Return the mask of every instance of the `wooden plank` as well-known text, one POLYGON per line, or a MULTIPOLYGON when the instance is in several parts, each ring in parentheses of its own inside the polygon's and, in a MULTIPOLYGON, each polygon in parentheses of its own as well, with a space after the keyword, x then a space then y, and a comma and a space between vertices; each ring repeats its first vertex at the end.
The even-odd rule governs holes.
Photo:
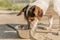
MULTIPOLYGON (((22 15, 21 16, 16 16, 16 15, 5 15, 4 13, 3 15, 0 15, 0 24, 27 24, 26 20, 24 19, 24 16, 22 15)), ((46 24, 48 24, 48 18, 47 17, 43 17, 42 20, 40 21, 40 23, 42 22, 42 23, 45 23, 46 22, 46 24)), ((58 20, 58 17, 53 20, 58 20, 58 21, 55 21, 56 23, 55 24, 59 24, 59 20, 58 20)))
POLYGON ((17 13, 21 12, 19 11, 10 11, 6 10, 8 11, 2 10, 4 11, 0 10, 0 14, 7 14, 14 13, 12 14, 17 13))
POLYGON ((27 23, 24 18, 23 16, 19 16, 13 15, 0 15, 0 24, 26 24, 27 23))
MULTIPOLYGON (((0 24, 27 24, 26 20, 24 19, 24 15, 21 15, 21 16, 16 16, 17 14, 13 15, 12 14, 10 15, 9 13, 8 14, 0 14, 0 24), (9 14, 9 15, 8 15, 9 14)), ((45 20, 47 20, 47 18, 45 20)))
POLYGON ((31 40, 29 39, 0 39, 1 40, 31 40))
POLYGON ((51 30, 53 31, 49 30, 36 30, 37 33, 53 33, 57 34, 58 32, 59 31, 51 30))

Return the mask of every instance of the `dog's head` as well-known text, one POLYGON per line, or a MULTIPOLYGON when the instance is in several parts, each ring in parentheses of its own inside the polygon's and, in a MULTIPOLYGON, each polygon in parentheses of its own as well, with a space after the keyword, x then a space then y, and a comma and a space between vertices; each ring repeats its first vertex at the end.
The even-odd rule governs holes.
POLYGON ((27 18, 31 20, 35 18, 36 16, 38 19, 43 16, 43 10, 37 6, 35 5, 34 5, 31 7, 30 8, 28 11, 28 13, 26 13, 29 6, 28 4, 27 6, 23 8, 17 16, 21 15, 23 11, 24 13, 25 18, 27 18))
POLYGON ((36 18, 40 20, 43 15, 43 9, 42 9, 39 7, 35 5, 34 5, 28 10, 28 14, 27 14, 30 20, 32 20, 36 18))

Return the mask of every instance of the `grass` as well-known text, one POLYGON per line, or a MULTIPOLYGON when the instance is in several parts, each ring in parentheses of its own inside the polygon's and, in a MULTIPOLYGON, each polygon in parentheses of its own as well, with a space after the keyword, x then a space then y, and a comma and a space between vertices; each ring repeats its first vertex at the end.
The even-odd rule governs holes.
POLYGON ((12 10, 16 11, 17 10, 21 10, 25 5, 26 7, 27 3, 16 3, 14 4, 10 1, 12 0, 8 0, 6 3, 5 0, 0 0, 0 10, 12 10))
POLYGON ((15 10, 20 10, 28 4, 26 3, 21 3, 17 4, 12 4, 12 6, 7 6, 9 7, 3 6, 4 7, 0 6, 0 10, 12 10, 17 11, 15 10))
POLYGON ((11 8, 14 10, 20 10, 26 6, 28 4, 26 3, 19 3, 21 4, 16 4, 11 8))
POLYGON ((12 6, 12 2, 11 1, 13 0, 0 0, 0 10, 4 10, 8 8, 11 8, 12 6))

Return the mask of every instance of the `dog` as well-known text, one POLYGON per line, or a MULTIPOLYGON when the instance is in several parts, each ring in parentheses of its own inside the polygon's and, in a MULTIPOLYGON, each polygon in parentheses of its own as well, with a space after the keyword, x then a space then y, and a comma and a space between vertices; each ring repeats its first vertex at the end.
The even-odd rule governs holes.
MULTIPOLYGON (((52 0, 36 0, 35 2, 28 5, 21 10, 17 16, 19 16, 23 13, 24 13, 24 17, 28 23, 28 30, 31 26, 32 29, 31 34, 32 38, 34 35, 33 31, 34 33, 34 31, 37 27, 38 22, 41 20, 44 15, 45 15, 50 3, 52 0)), ((60 8, 60 4, 59 6, 60 2, 60 0, 53 0, 53 2, 54 8, 53 8, 58 14, 60 17, 60 10, 59 12, 60 8)), ((48 26, 50 27, 49 30, 52 26, 53 22, 53 17, 51 16, 49 21, 50 25, 48 26)), ((35 38, 35 37, 34 36, 34 38, 35 38)))
MULTIPOLYGON (((49 6, 51 0, 36 0, 36 1, 24 7, 17 15, 18 16, 19 16, 24 13, 24 17, 26 20, 28 24, 28 29, 31 29, 31 33, 30 31, 32 37, 35 38, 34 36, 34 32, 37 27, 38 23, 46 13, 47 10, 49 6)), ((51 29, 53 18, 51 17, 49 21, 50 25, 49 26, 51 29)))
MULTIPOLYGON (((43 16, 43 14, 44 16, 47 9, 49 6, 50 0, 36 0, 36 1, 28 5, 21 10, 17 16, 22 15, 20 14, 24 13, 24 17, 27 21, 28 22, 28 26, 31 26, 29 25, 31 24, 36 25, 34 23, 39 23, 37 21, 41 20, 41 19, 43 16), (36 21, 33 23, 34 19, 36 21)), ((27 27, 29 28, 31 27, 27 27)))

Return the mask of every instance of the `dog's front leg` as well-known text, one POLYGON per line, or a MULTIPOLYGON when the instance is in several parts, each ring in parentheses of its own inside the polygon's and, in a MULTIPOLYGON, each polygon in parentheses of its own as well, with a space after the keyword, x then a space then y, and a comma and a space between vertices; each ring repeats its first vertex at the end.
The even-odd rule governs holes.
POLYGON ((53 25, 53 17, 52 15, 49 19, 49 27, 46 29, 50 29, 50 31, 53 25))
POLYGON ((31 32, 30 33, 32 34, 30 34, 33 39, 37 39, 35 36, 36 28, 37 30, 38 19, 36 19, 32 22, 31 22, 30 26, 31 28, 31 32))

